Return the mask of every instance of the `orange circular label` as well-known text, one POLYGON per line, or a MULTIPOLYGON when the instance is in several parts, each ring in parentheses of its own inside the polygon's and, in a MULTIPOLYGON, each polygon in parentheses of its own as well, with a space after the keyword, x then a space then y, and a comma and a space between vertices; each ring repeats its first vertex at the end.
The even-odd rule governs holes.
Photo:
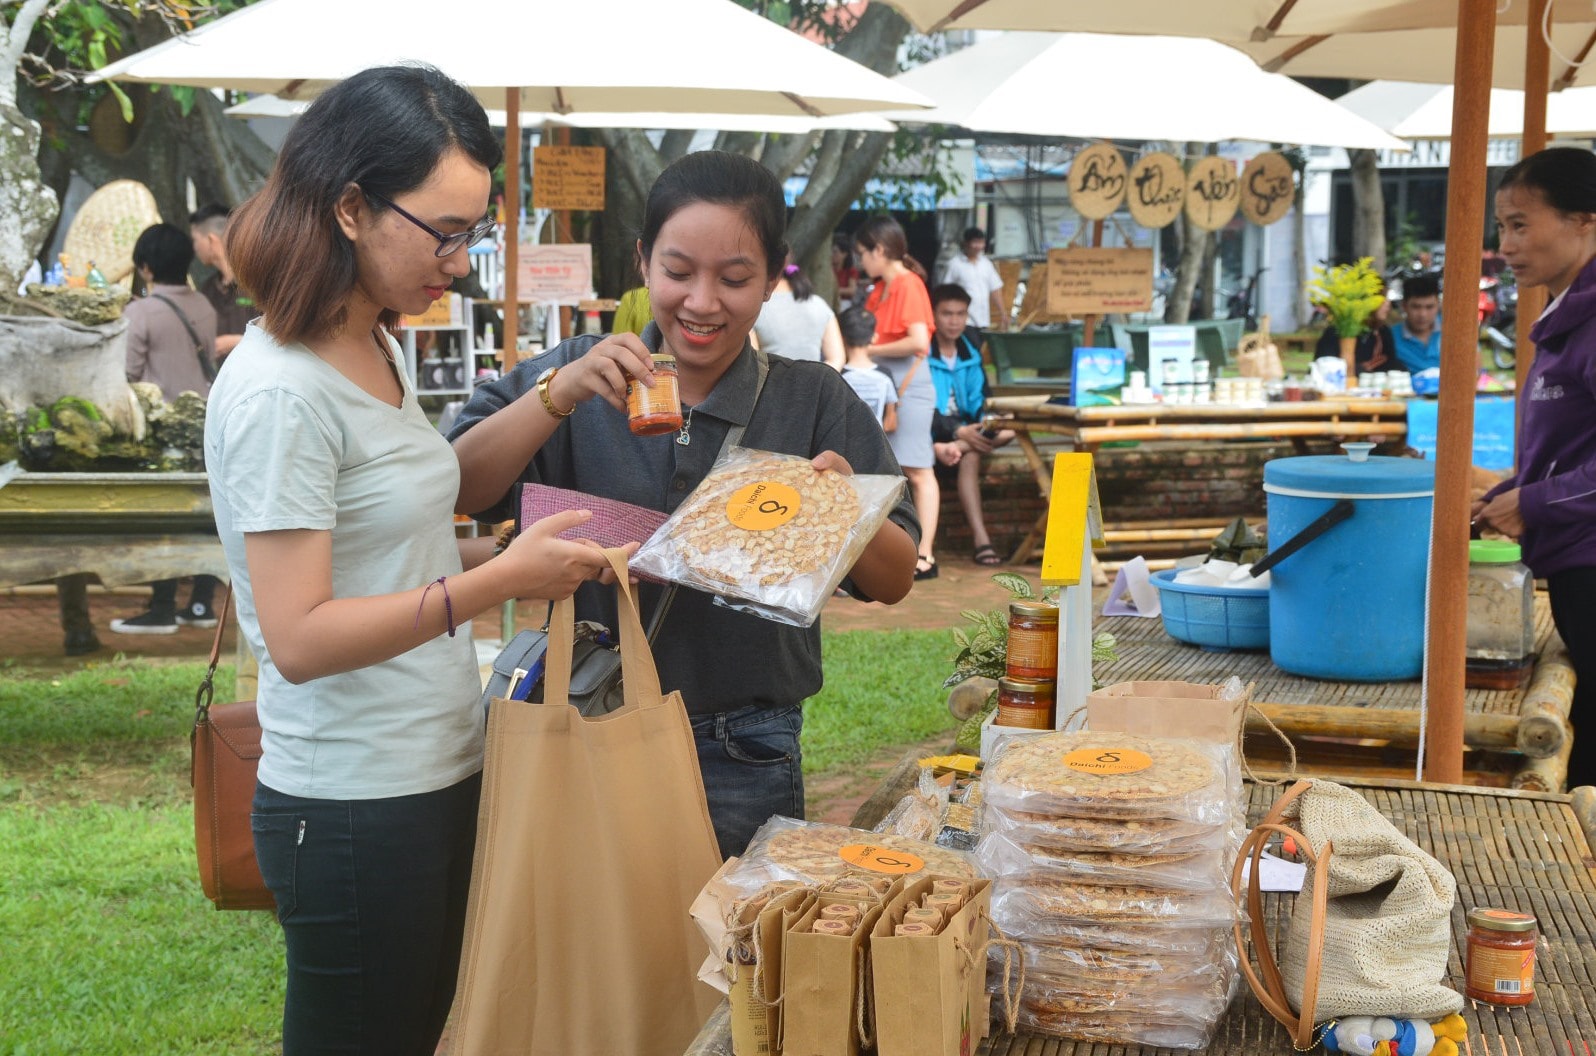
POLYGON ((1102 775, 1125 774, 1137 772, 1152 767, 1153 759, 1144 752, 1130 749, 1112 748, 1087 748, 1073 751, 1063 757, 1064 766, 1074 771, 1102 775))
POLYGON ((801 504, 801 496, 793 487, 774 481, 763 481, 741 487, 727 502, 726 513, 728 520, 735 526, 751 531, 767 531, 782 525, 796 516, 801 504))
POLYGON ((874 844, 854 844, 842 847, 838 853, 840 858, 851 865, 879 873, 903 875, 921 871, 925 865, 924 860, 914 854, 874 844))

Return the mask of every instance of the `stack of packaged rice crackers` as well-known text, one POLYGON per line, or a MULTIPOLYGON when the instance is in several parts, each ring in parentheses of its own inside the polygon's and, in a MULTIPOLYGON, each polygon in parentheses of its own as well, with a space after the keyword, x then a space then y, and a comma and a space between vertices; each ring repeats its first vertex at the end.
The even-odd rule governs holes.
POLYGON ((984 835, 976 854, 984 874, 994 879, 993 920, 1001 930, 1024 947, 1026 971, 1018 1021, 1024 1030, 1090 1041, 1192 1049, 1204 1049, 1236 989, 1237 969, 1232 933, 1237 911, 1228 886, 1228 871, 1242 830, 1241 787, 1233 750, 1223 745, 1109 732, 1063 732, 1013 740, 986 769, 984 835))

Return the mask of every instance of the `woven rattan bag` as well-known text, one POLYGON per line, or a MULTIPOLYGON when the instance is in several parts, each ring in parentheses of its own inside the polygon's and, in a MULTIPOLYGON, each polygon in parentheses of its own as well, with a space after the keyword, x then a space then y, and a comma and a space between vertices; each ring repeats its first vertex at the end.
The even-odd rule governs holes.
POLYGON ((1298 1045, 1311 1044, 1314 1024, 1346 1016, 1361 1015, 1434 1020, 1462 1009, 1462 995, 1444 985, 1451 939, 1450 918, 1457 882, 1442 864, 1407 837, 1355 790, 1327 780, 1297 781, 1245 840, 1232 879, 1240 893, 1242 860, 1255 860, 1246 892, 1258 973, 1243 957, 1246 974, 1265 1007, 1296 1034, 1298 1045), (1259 886, 1257 860, 1268 837, 1277 833, 1295 837, 1310 865, 1291 915, 1277 970, 1259 886))

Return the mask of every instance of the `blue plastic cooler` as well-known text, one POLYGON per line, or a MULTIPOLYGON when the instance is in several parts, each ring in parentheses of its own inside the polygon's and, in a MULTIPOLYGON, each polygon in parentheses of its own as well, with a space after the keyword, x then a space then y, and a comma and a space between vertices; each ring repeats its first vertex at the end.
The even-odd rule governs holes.
POLYGON ((1352 681, 1414 680, 1423 673, 1425 592, 1434 486, 1434 463, 1415 459, 1376 457, 1357 462, 1345 456, 1310 456, 1271 460, 1264 468, 1270 553, 1287 545, 1328 514, 1340 503, 1348 503, 1352 512, 1273 566, 1270 593, 1270 649, 1273 662, 1285 671, 1316 678, 1352 681))

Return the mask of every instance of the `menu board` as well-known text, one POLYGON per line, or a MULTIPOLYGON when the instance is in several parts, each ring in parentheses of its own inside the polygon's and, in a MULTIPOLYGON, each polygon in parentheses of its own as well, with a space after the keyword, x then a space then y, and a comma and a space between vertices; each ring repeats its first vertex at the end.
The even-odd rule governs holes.
POLYGON ((547 145, 534 147, 531 178, 533 207, 557 210, 583 210, 602 211, 605 206, 605 155, 603 147, 547 145))
POLYGON ((1149 249, 1065 247, 1049 249, 1047 275, 1047 313, 1074 316, 1143 311, 1151 309, 1153 290, 1153 251, 1149 249))
POLYGON ((592 248, 590 244, 523 244, 519 247, 517 296, 520 301, 533 303, 576 304, 590 296, 592 291, 592 248))

